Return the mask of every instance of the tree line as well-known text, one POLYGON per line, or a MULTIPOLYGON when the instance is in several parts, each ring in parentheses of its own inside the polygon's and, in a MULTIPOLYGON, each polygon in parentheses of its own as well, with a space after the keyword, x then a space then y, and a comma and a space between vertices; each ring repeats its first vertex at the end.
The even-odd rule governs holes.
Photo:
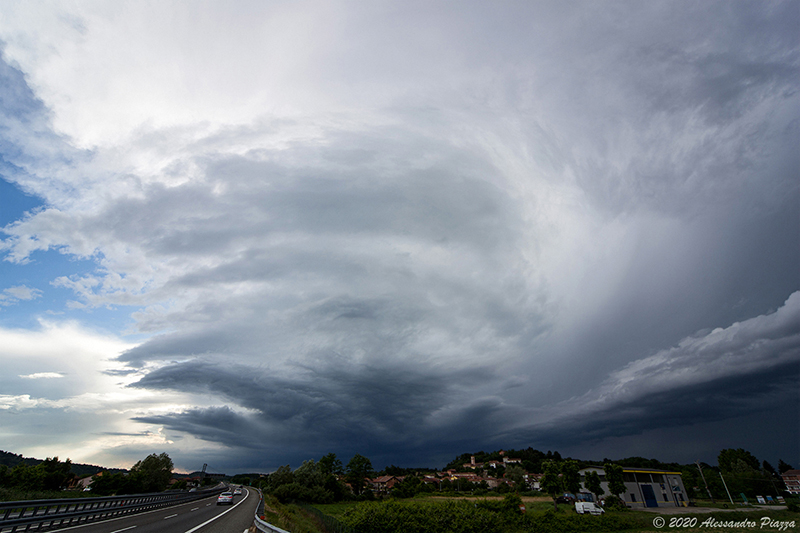
MULTIPOLYGON (((94 475, 90 486, 93 495, 133 494, 137 493, 160 492, 167 488, 172 477, 173 462, 165 452, 160 454, 152 454, 139 461, 128 471, 102 471, 94 475)), ((61 462, 57 456, 32 464, 28 461, 19 461, 11 468, 4 464, 0 464, 0 487, 18 493, 34 493, 62 491, 75 484, 76 476, 72 471, 71 459, 61 462)))
POLYGON ((521 464, 512 464, 483 470, 506 482, 491 490, 486 482, 473 483, 463 479, 451 480, 446 478, 439 480, 437 488, 423 481, 422 474, 436 472, 432 469, 403 468, 392 465, 377 473, 368 458, 357 454, 345 465, 331 452, 317 461, 309 460, 293 471, 289 465, 282 466, 263 481, 262 488, 284 502, 328 503, 348 499, 374 499, 367 480, 378 475, 390 475, 404 478, 391 489, 391 497, 406 498, 437 490, 447 492, 452 491, 485 494, 492 490, 500 494, 511 492, 525 492, 529 490, 524 477, 526 473, 542 473, 540 492, 550 495, 557 509, 557 499, 565 493, 575 494, 584 489, 594 494, 597 500, 604 499, 607 506, 625 506, 620 495, 626 491, 623 468, 637 467, 681 472, 684 485, 691 499, 706 498, 709 492, 715 498, 726 498, 728 491, 740 500, 742 494, 749 498, 759 495, 780 495, 785 488, 779 474, 793 468, 781 459, 776 470, 766 461, 761 462, 748 451, 741 449, 725 449, 719 453, 717 467, 703 463, 683 465, 638 457, 632 457, 618 460, 584 461, 563 457, 557 452, 543 452, 529 448, 524 450, 467 453, 459 455, 444 468, 481 473, 480 469, 465 468, 475 456, 475 463, 486 463, 492 460, 502 461, 503 456, 521 460, 521 464), (596 472, 587 472, 582 482, 579 471, 585 467, 600 465, 604 468, 607 494, 599 476, 596 472), (705 472, 705 481, 700 473, 705 472))
POLYGON ((262 485, 262 489, 278 498, 282 502, 330 503, 351 498, 368 499, 372 496, 366 481, 377 474, 370 460, 357 453, 345 466, 335 453, 328 453, 316 462, 312 459, 306 461, 293 472, 289 465, 282 466, 268 476, 262 485))
POLYGON ((160 454, 151 454, 139 461, 126 473, 119 473, 103 472, 94 476, 90 486, 92 493, 100 496, 116 494, 118 495, 148 493, 164 491, 168 488, 174 466, 172 460, 165 452, 160 454))
POLYGON ((71 462, 68 458, 65 462, 59 461, 58 457, 52 457, 31 466, 28 462, 19 461, 12 469, 4 464, 0 465, 0 487, 22 491, 59 491, 66 487, 74 480, 75 476, 71 471, 71 462))

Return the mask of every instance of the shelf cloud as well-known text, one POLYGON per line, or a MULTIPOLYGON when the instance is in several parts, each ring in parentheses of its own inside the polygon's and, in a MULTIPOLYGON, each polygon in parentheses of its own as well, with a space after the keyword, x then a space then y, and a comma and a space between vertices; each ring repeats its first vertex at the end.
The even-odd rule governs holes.
POLYGON ((3 365, 0 434, 11 451, 128 466, 148 453, 166 451, 186 471, 206 462, 227 469, 270 469, 328 453, 369 455, 376 464, 441 465, 464 451, 531 446, 595 458, 623 453, 680 461, 709 460, 724 447, 744 447, 763 459, 797 461, 795 416, 800 369, 800 241, 797 83, 800 65, 795 3, 623 2, 470 4, 458 8, 420 3, 239 2, 235 11, 223 4, 54 3, 48 13, 15 3, 0 23, 0 205, 1 220, 0 326, 0 361, 3 365), (68 435, 35 435, 35 428, 61 415, 75 422, 68 435), (773 439, 775 424, 783 424, 788 439, 773 439), (101 407, 94 418, 85 411, 92 401, 101 407))

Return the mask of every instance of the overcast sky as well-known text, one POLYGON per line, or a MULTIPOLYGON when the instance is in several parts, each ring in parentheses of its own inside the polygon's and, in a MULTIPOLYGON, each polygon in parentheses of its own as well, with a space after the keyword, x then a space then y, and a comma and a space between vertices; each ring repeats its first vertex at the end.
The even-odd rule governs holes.
POLYGON ((762 460, 800 465, 800 75, 800 2, 695 2, 163 1, 47 2, 3 1, 0 13, 0 450, 125 468, 150 453, 169 452, 179 470, 263 471, 333 452, 345 461, 358 452, 377 465, 441 466, 462 452, 532 447, 588 459, 637 455, 669 461, 714 463, 721 448, 746 448, 762 460))

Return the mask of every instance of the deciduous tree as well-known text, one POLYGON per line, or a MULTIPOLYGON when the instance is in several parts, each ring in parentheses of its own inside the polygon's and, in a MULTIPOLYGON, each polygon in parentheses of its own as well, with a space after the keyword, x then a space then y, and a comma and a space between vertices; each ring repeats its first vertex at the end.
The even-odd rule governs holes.
POLYGON ((341 461, 337 458, 335 453, 328 453, 319 460, 318 464, 320 469, 323 474, 328 474, 341 475, 343 472, 343 466, 341 461))
POLYGON ((608 484, 609 492, 615 496, 619 497, 619 495, 625 492, 626 488, 624 482, 623 468, 621 466, 611 463, 606 463, 604 466, 606 480, 608 484))
POLYGON ((137 481, 140 487, 143 492, 157 492, 164 491, 168 486, 172 475, 173 463, 167 453, 162 453, 158 455, 152 454, 138 462, 131 468, 131 474, 137 481))
POLYGON ((546 461, 544 464, 544 473, 540 481, 541 489, 552 497, 555 510, 557 510, 557 499, 563 492, 563 486, 560 465, 555 461, 546 461))
POLYGON ((600 477, 597 472, 593 471, 587 471, 585 477, 584 487, 592 493, 594 494, 596 499, 599 500, 605 492, 601 485, 601 481, 600 477))
POLYGON ((361 495, 365 486, 365 480, 373 476, 375 472, 369 459, 357 453, 348 463, 346 469, 346 477, 356 495, 361 495))

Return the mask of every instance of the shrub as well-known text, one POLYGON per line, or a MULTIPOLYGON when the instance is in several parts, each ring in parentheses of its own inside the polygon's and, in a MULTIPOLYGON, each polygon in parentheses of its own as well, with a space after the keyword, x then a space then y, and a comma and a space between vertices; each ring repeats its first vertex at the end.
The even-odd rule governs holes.
POLYGON ((329 503, 333 501, 333 497, 331 493, 320 486, 308 487, 304 486, 297 482, 290 483, 281 485, 272 491, 272 495, 276 497, 281 503, 305 502, 314 503, 329 503))
POLYGON ((605 499, 604 508, 608 510, 626 510, 627 506, 623 500, 617 496, 611 495, 605 499))
POLYGON ((388 501, 384 503, 363 503, 348 511, 343 515, 341 521, 350 527, 357 533, 393 533, 400 531, 407 533, 480 533, 488 531, 500 532, 505 530, 502 517, 498 514, 469 502, 452 501, 441 503, 388 501))

